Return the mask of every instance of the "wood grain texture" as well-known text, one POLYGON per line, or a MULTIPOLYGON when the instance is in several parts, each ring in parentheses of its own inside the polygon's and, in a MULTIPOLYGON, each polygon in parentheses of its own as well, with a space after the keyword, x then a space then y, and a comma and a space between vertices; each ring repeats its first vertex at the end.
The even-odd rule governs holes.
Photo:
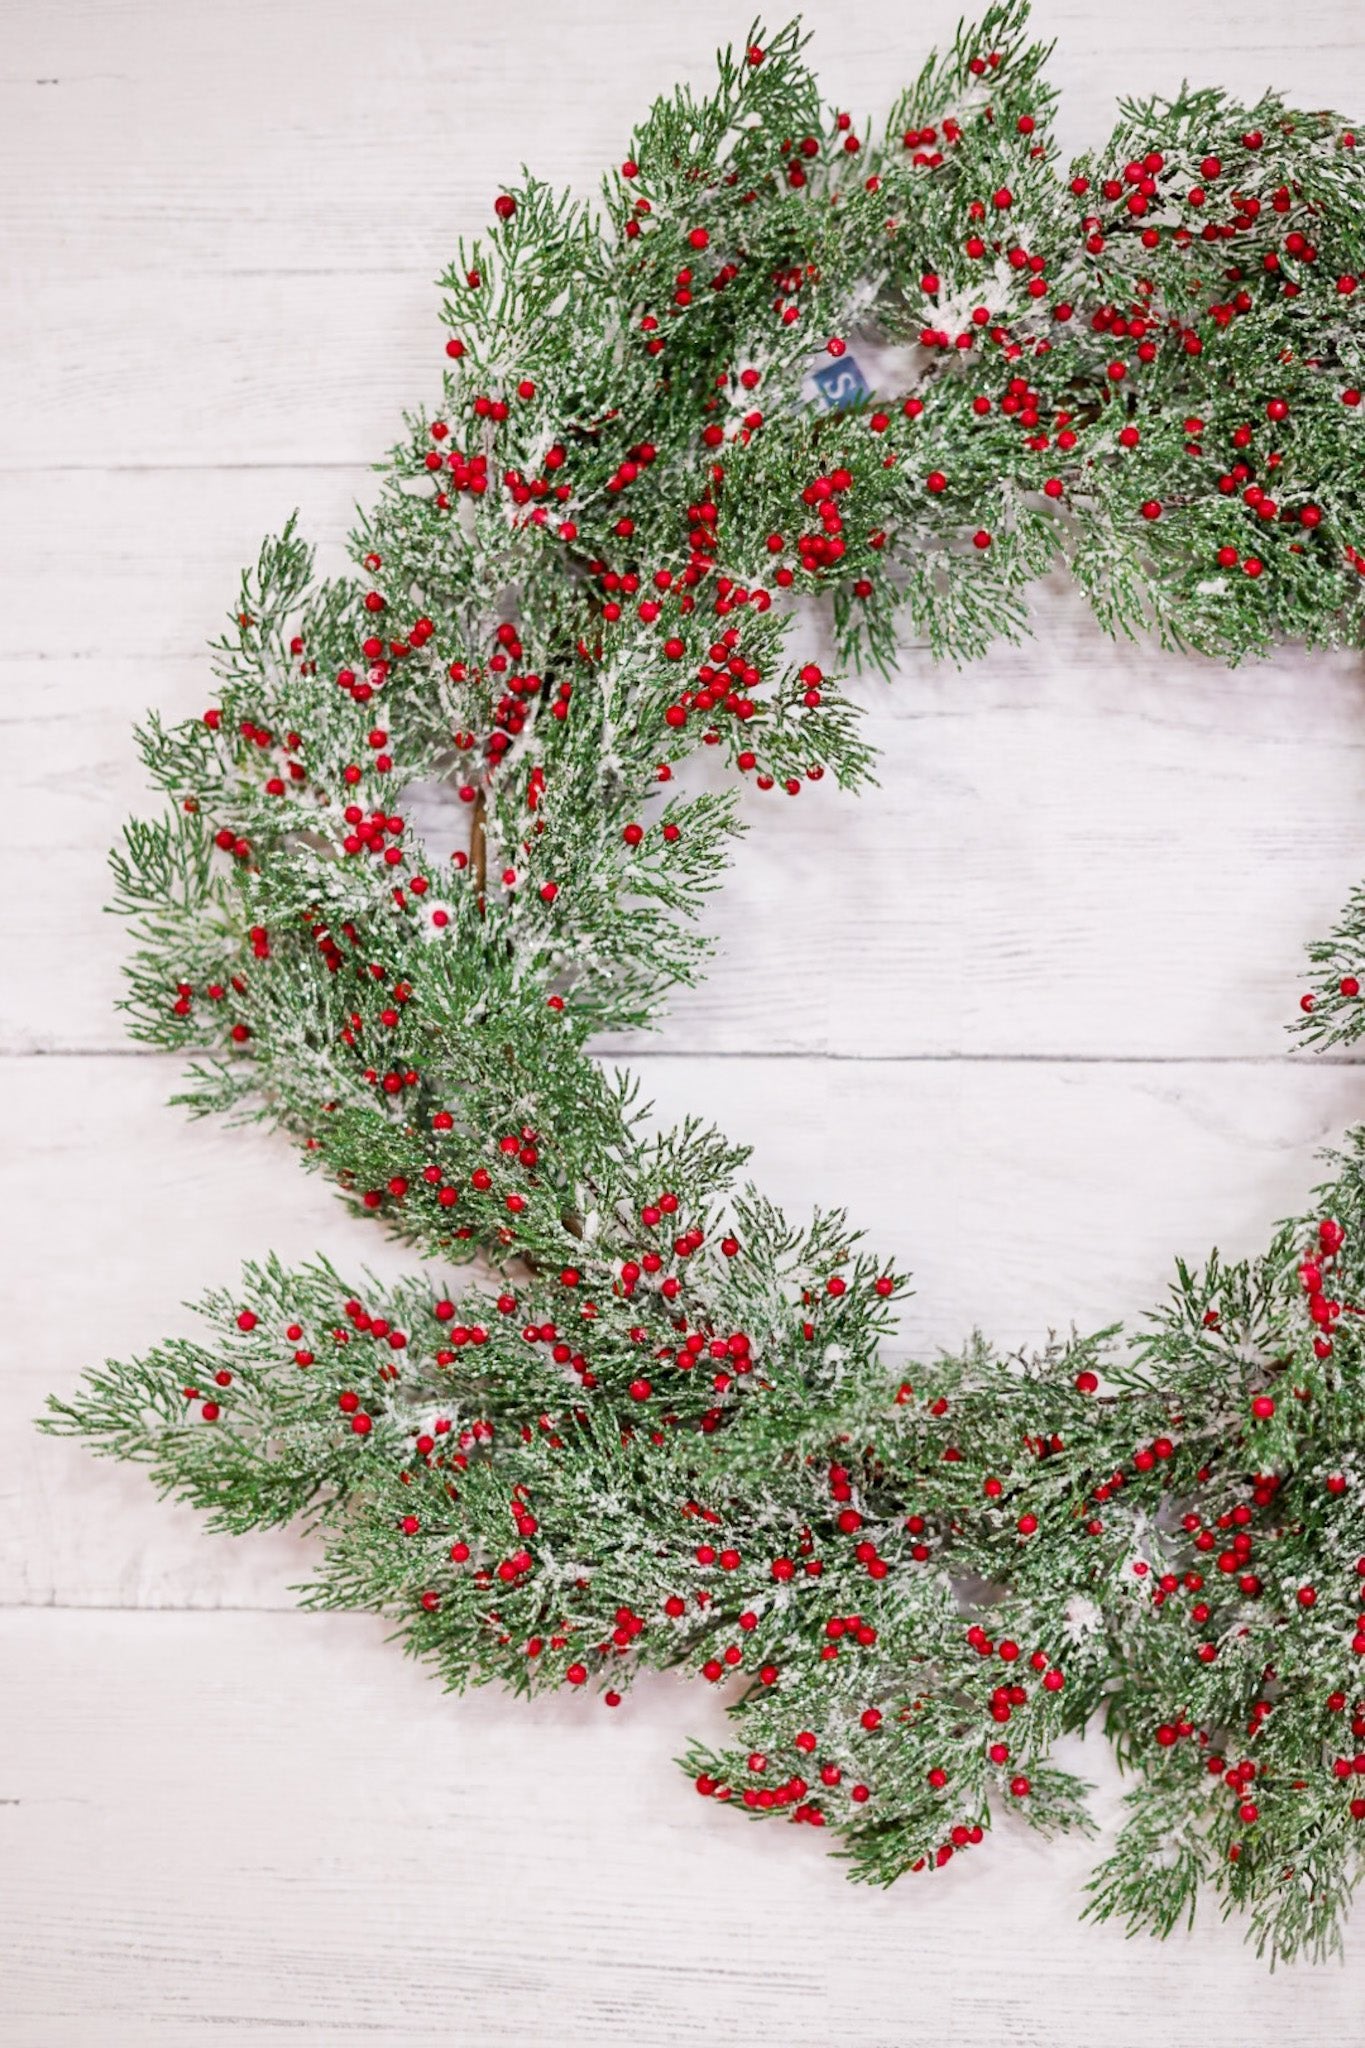
MULTIPOLYGON (((1365 706, 1358 663, 1286 657, 1239 672, 1101 643, 1072 593, 1047 590, 1039 598, 1039 638, 960 674, 908 653, 894 682, 859 681, 868 737, 879 750, 878 785, 853 798, 827 782, 791 798, 745 792, 746 835, 724 892, 703 902, 702 923, 717 941, 714 967, 702 988, 679 994, 654 1034, 617 1045, 712 1053, 821 1052, 847 1057, 1288 1057, 1306 937, 1327 928, 1357 863, 1365 749, 1365 706)), ((105 912, 108 850, 129 811, 149 807, 130 727, 151 700, 168 716, 196 715, 214 695, 206 660, 184 654, 129 656, 142 631, 140 590, 96 617, 78 609, 68 630, 87 639, 86 652, 0 666, 24 679, 0 719, 27 776, 11 805, 13 898, 7 912, 23 965, 0 984, 0 1051, 116 1049, 124 1043, 116 1011, 126 934, 105 912)), ((437 867, 469 830, 455 799, 423 816, 437 867)), ((197 629, 210 631, 236 578, 228 539, 197 629)), ((688 784, 721 780, 709 763, 689 764, 688 784)), ((208 585, 212 564, 196 556, 189 580, 208 585)))
MULTIPOLYGON (((1038 1342, 1072 1320, 1088 1330, 1143 1311, 1165 1292, 1176 1251, 1219 1243, 1231 1255, 1255 1249, 1268 1220, 1293 1208, 1311 1183, 1314 1149, 1339 1130, 1359 1101, 1357 1070, 1305 1062, 1288 1070, 1251 1064, 921 1063, 659 1057, 639 1064, 656 1116, 671 1123, 698 1107, 753 1150, 754 1179, 795 1214, 835 1203, 915 1272, 917 1292, 902 1321, 902 1342, 919 1354, 983 1328, 1009 1346, 1038 1342)), ((176 1069, 164 1059, 58 1058, 0 1061, 0 1125, 14 1141, 0 1168, 0 1210, 8 1217, 7 1254, 15 1274, 52 1274, 72 1193, 91 1218, 90 1243, 78 1261, 64 1260, 60 1288, 20 1289, 5 1319, 12 1362, 0 1381, 0 1462, 25 1511, 0 1529, 0 1601, 84 1605, 282 1606, 309 1567, 309 1545, 284 1532, 241 1541, 207 1536, 190 1510, 165 1507, 137 1469, 92 1462, 79 1447, 37 1436, 30 1425, 46 1390, 69 1388, 82 1365, 136 1351, 193 1323, 176 1305, 271 1250, 297 1261, 322 1248, 343 1273, 396 1274, 412 1262, 302 1171, 282 1138, 188 1123, 162 1106, 176 1069)))
MULTIPOLYGON (((689 1796, 667 1761, 720 1716, 712 1693, 652 1681, 616 1717, 581 1703, 446 1699, 363 1618, 301 1616, 289 1604, 310 1552, 289 1534, 231 1543, 154 1500, 144 1478, 35 1435, 31 1417, 87 1363, 188 1326, 178 1304, 268 1249, 391 1273, 408 1263, 267 1135, 190 1126, 163 1105, 175 1070, 126 1046, 114 1011, 123 935, 103 913, 105 849, 142 794, 128 727, 148 704, 182 716, 210 701, 204 650, 260 537, 298 506, 328 568, 402 408, 437 388, 442 358, 432 279, 520 161, 587 192, 653 93, 708 74, 713 46, 748 27, 732 2, 317 0, 0 0, 0 219, 9 292, 0 338, 0 673, 9 886, 0 907, 0 1210, 7 1281, 0 1339, 0 2028, 5 2048, 172 2048, 204 2042, 660 2048, 705 2039, 757 2048, 1083 2048, 1307 2048, 1364 2039, 1365 1940, 1356 1928, 1345 1969, 1265 1976, 1233 1931, 1208 1922, 1159 1949, 1075 1924, 1090 1851, 1003 1830, 980 1857, 885 1897, 855 1890, 809 1842, 731 1823, 689 1796)), ((918 1277, 904 1344, 954 1343, 976 1322, 1010 1344, 1140 1311, 1163 1290, 1174 1252, 1248 1251, 1306 1195, 1317 1149, 1360 1113, 1359 1069, 1288 1052, 1303 940, 1322 929, 1361 867, 1361 665, 1290 654, 1235 674, 1103 641, 1065 588, 1037 593, 1034 642, 957 674, 908 649, 894 685, 862 684, 882 785, 855 801, 824 785, 795 803, 755 800, 733 878, 707 910, 716 966, 651 1039, 610 1048, 638 1063, 661 1118, 699 1108, 754 1145, 754 1174, 794 1211, 837 1200, 918 1277)), ((1365 110, 1365 43, 1336 0, 1238 0, 1218 14, 1173 1, 1037 0, 1071 149, 1108 131, 1115 96, 1171 90, 1182 76, 1365 110)), ((960 1, 816 0, 804 10, 829 95, 878 115, 960 1)), ((1115 1778, 1096 1743, 1080 1756, 1112 1816, 1115 1778)))
MULTIPOLYGON (((321 0, 293 8, 252 0, 217 7, 147 0, 114 9, 62 0, 40 8, 9 7, 0 148, 14 233, 6 245, 24 280, 0 332, 0 392, 26 394, 7 401, 0 464, 25 468, 368 461, 388 442, 396 403, 439 388, 441 334, 429 285, 462 233, 481 227, 497 183, 532 156, 539 174, 588 192, 625 147, 633 118, 679 78, 704 83, 715 46, 744 32, 731 0, 626 10, 615 0, 557 8, 547 0, 514 0, 493 12, 431 0, 404 0, 379 18, 367 0, 321 0)), ((1122 17, 1093 0, 1039 6, 1039 31, 1057 35, 1066 146, 1077 149, 1107 133, 1118 94, 1174 90, 1184 69, 1254 95, 1272 80, 1316 106, 1331 91, 1347 101, 1363 66, 1349 17, 1323 0, 1295 11, 1293 35, 1272 0, 1247 0, 1196 42, 1182 0, 1157 0, 1122 17)), ((881 111, 936 37, 950 36, 960 0, 928 0, 909 16, 880 0, 819 0, 804 10, 825 89, 842 104, 881 111)))
MULTIPOLYGON (((1238 2048, 1358 2042, 1363 1929, 1352 1936, 1348 1967, 1268 1976, 1230 1927, 1210 1918, 1164 1952, 1076 1922, 1094 1852, 1084 1842, 1041 1843, 1010 1819, 972 1856, 881 1894, 855 1887, 803 1831, 755 1826, 698 1801, 670 1761, 693 1733, 716 1739, 723 1718, 714 1692, 646 1679, 616 1713, 579 1699, 515 1702, 484 1692, 454 1703, 382 1641, 381 1624, 363 1617, 0 1613, 0 1715, 12 1736, 0 1766, 0 1914, 10 1951, 0 1983, 0 2025, 15 2048, 186 2048, 226 2039, 265 2048, 359 2040, 374 2048, 641 2048, 691 2048, 699 2039, 754 2048, 969 2048, 1006 2041, 1020 2048, 1238 2048)), ((1067 1761, 1097 1783, 1096 1812, 1112 1819, 1118 1788, 1101 1746, 1071 1744, 1067 1761)))

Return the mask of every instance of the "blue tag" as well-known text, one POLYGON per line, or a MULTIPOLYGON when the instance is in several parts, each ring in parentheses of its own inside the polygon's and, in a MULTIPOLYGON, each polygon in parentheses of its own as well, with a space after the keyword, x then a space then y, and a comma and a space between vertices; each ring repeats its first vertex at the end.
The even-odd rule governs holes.
POLYGON ((812 372, 812 378, 825 409, 832 411, 848 409, 871 395, 870 389, 856 360, 850 353, 831 361, 812 372))

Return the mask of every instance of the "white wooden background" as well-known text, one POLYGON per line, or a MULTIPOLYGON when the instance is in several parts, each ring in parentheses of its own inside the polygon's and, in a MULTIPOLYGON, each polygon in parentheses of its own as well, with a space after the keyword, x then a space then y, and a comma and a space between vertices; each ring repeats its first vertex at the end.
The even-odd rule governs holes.
MULTIPOLYGON (((759 2048, 1077 2048, 1095 2038, 1146 2048, 1298 2048, 1365 2037, 1365 1916, 1342 1967, 1266 1975, 1232 1931, 1209 1920, 1160 1949, 1075 1922, 1090 1851, 1001 1832, 962 1867, 873 1896, 791 1830, 746 1828, 697 1802, 669 1760, 720 1715, 706 1689, 657 1680, 613 1716, 590 1703, 447 1699, 364 1618, 305 1617, 290 1606, 307 1554, 293 1538, 212 1539, 130 1472, 33 1434, 43 1393, 187 1320, 177 1304, 269 1248, 397 1268, 378 1233, 348 1220, 275 1139, 189 1127, 164 1105, 174 1070, 124 1043, 114 1009, 122 934, 103 914, 105 849, 141 792, 128 727, 148 702, 178 716, 206 702, 204 647, 259 536, 298 504, 311 533, 336 539, 404 405, 437 386, 442 340, 430 278, 520 160, 583 187, 620 152, 632 114, 749 25, 734 0, 5 0, 0 7, 0 249, 9 291, 0 340, 5 936, 0 1038, 4 1292, 0 1397, 0 2037, 8 2048, 178 2048, 179 2043, 586 2044, 744 2043, 759 2048)), ((703 1106, 753 1142, 762 1181, 793 1204, 838 1198, 921 1275, 906 1334, 929 1344, 981 1324, 1010 1342, 1140 1309, 1163 1288, 1175 1251, 1249 1250, 1309 1187, 1315 1150, 1362 1109, 1357 1068, 1289 1054, 1283 1031, 1300 985, 1300 953, 1361 871, 1362 667, 1293 655, 1239 674, 1104 643, 1062 589, 1039 598, 1037 641, 958 675, 909 652, 894 688, 866 686, 883 784, 858 804, 826 785, 795 804, 756 800, 740 867, 714 917, 723 945, 712 979, 638 1055, 662 1111, 703 1106)), ((1341 2, 1039 0, 1072 147, 1107 130, 1116 93, 1172 89, 1183 75, 1365 112, 1365 43, 1341 2)), ((876 113, 958 12, 957 1, 811 0, 816 60, 832 97, 876 113)), ((1111 1815, 1116 1781, 1095 1741, 1080 1755, 1111 1815)))

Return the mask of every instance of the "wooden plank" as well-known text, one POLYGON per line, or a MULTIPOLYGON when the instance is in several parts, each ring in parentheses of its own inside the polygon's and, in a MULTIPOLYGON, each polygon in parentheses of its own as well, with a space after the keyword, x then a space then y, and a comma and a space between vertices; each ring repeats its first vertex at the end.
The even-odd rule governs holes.
MULTIPOLYGON (((231 9, 126 5, 114 16, 65 0, 48 11, 10 24, 3 69, 12 115, 0 148, 15 254, 39 272, 104 280, 140 270, 184 278, 189 271, 433 275, 459 232, 487 220, 493 194, 529 155, 541 176, 591 190, 654 95, 686 77, 705 86, 717 42, 743 32, 726 0, 707 0, 685 16, 659 16, 644 34, 621 35, 614 0, 588 0, 572 14, 540 4, 458 21, 436 0, 417 0, 389 34, 362 0, 325 0, 311 17, 258 0, 237 0, 231 9), (602 91, 564 96, 563 81, 604 43, 612 48, 611 80, 602 91), (211 77, 215 92, 166 95, 166 79, 211 77), (518 123, 509 131, 507 98, 514 90, 518 123)), ((825 48, 838 74, 877 83, 873 36, 825 48)), ((953 0, 934 0, 928 15, 950 26, 953 0)))
MULTIPOLYGON (((888 2048, 1081 2048, 1101 2031, 1113 2048, 1196 2042, 1203 2048, 1306 2048, 1355 2038, 1365 1982, 1365 1928, 1352 1930, 1346 1967, 1269 1973, 1212 1913, 1164 1946, 1076 1922, 1094 1845, 1038 1842, 1008 1816, 979 1854, 881 1893, 851 1885, 809 1831, 750 1826, 696 1799, 670 1761, 694 1732, 715 1740, 723 1712, 710 1688, 648 1679, 613 1714, 590 1700, 449 1699, 383 1641, 379 1623, 347 1616, 0 1614, 0 1716, 9 1734, 0 1768, 0 1907, 8 1965, 0 1976, 0 2031, 18 2048, 141 2048, 232 2039, 259 2048, 359 2038, 376 2048, 520 2048, 529 2041, 564 2048, 687 2048, 701 2037, 765 2048, 823 2048, 840 2037, 888 2048)), ((1067 1755, 1099 1788, 1094 1808, 1108 1822, 1118 1786, 1105 1749, 1096 1741, 1067 1755)))
MULTIPOLYGON (((190 271, 397 271, 430 276, 459 225, 485 219, 492 192, 526 155, 542 176, 590 190, 652 97, 680 80, 706 86, 714 48, 744 29, 729 0, 699 0, 686 10, 662 10, 623 34, 616 0, 583 0, 571 13, 529 0, 455 20, 439 0, 411 0, 389 34, 364 0, 321 0, 306 12, 245 0, 230 8, 168 7, 144 0, 112 10, 61 0, 7 22, 0 149, 6 246, 27 274, 104 281, 136 270, 183 278, 190 271), (167 82, 213 77, 215 91, 167 90, 167 82), (509 138, 506 95, 514 86, 518 128, 509 138)), ((1240 0, 1233 34, 1173 0, 1119 13, 1083 0, 1041 0, 1033 12, 1039 35, 1060 38, 1050 69, 1061 91, 1065 147, 1078 149, 1108 131, 1117 95, 1172 90, 1183 75, 1255 96, 1270 78, 1314 107, 1330 92, 1351 112, 1365 90, 1365 63, 1349 17, 1329 0, 1307 0, 1295 10, 1292 38, 1273 0, 1240 0)), ((962 0, 924 0, 911 21, 881 0, 851 13, 836 0, 814 0, 803 10, 821 83, 835 103, 880 113, 932 44, 950 40, 962 0)))
MULTIPOLYGON (((1345 1970, 1272 1977, 1216 1923, 1161 1948, 1074 1925, 1091 1851, 1002 1831, 981 1861, 882 1897, 854 1891, 810 1841, 734 1825, 689 1796, 667 1764, 692 1732, 718 1732, 714 1694, 653 1681, 615 1717, 586 1702, 448 1701, 364 1619, 286 1612, 308 1550, 288 1534, 231 1543, 154 1500, 143 1476, 35 1435, 33 1413, 90 1358, 138 1349, 189 1319, 173 1305, 268 1248, 393 1271, 409 1260, 345 1214, 275 1139, 181 1122, 166 1061, 110 1056, 121 933, 101 915, 104 848, 140 792, 127 727, 147 702, 190 713, 208 699, 202 643, 229 602, 238 566, 293 504, 330 548, 403 406, 436 389, 442 360, 432 277, 524 154, 542 175, 589 189, 653 91, 708 76, 710 47, 744 28, 729 0, 630 12, 617 0, 505 0, 495 13, 426 1, 48 3, 9 11, 0 57, 0 229, 15 284, 0 339, 0 523, 6 531, 7 957, 0 1050, 77 1048, 97 1057, 0 1059, 8 1345, 0 1374, 0 1601, 37 1604, 0 1613, 0 2036, 25 2048, 136 2048, 234 2037, 256 2048, 361 2035, 381 2048, 536 2042, 670 2048, 706 2035, 765 2048, 820 2048, 849 2029, 870 2048, 1081 2048, 1102 2031, 1119 2048, 1354 2040, 1365 1977, 1359 1924, 1345 1970)), ((756 1175, 796 1210, 832 1198, 922 1271, 905 1342, 953 1342, 975 1320, 1010 1342, 1145 1306, 1163 1286, 1173 1250, 1249 1249, 1311 1183, 1311 1150, 1357 1110, 1353 1071, 1276 1063, 1302 938, 1322 928, 1358 867, 1359 693, 1349 665, 1291 657, 1237 677, 1098 641, 1070 597, 1042 594, 1037 645, 952 676, 909 654, 894 694, 871 689, 884 788, 855 805, 825 789, 763 808, 713 922, 723 944, 713 977, 638 1058, 663 1116, 698 1106, 756 1145, 756 1175)), ((1108 131, 1115 94, 1170 90, 1181 75, 1365 111, 1365 44, 1337 0, 1250 1, 1215 17, 1170 0, 1118 11, 1089 0, 1037 0, 1071 147, 1108 131)), ((821 82, 836 102, 879 109, 961 7, 807 0, 821 82)), ((1080 1753, 1109 1813, 1116 1787, 1101 1748, 1080 1753)))
MULTIPOLYGON (((1358 1075, 1343 1067, 889 1062, 658 1057, 641 1064, 659 1118, 702 1112, 753 1149, 753 1177, 794 1214, 842 1203, 873 1243, 919 1276, 902 1324, 902 1345, 921 1355, 982 1328, 1008 1346, 1039 1341, 1072 1318, 1083 1330, 1143 1311, 1165 1292, 1175 1254, 1255 1251, 1275 1219, 1304 1205, 1314 1178, 1314 1152, 1358 1110, 1358 1075)), ((369 1267, 389 1276, 415 1264, 371 1225, 351 1219, 279 1138, 186 1120, 163 1105, 175 1070, 162 1059, 56 1058, 0 1062, 0 1126, 10 1135, 0 1175, 8 1270, 30 1278, 6 1304, 9 1361, 0 1372, 0 1462, 21 1512, 0 1525, 0 1602, 149 1606, 285 1605, 310 1564, 309 1546, 287 1532, 241 1540, 208 1536, 191 1511, 159 1504, 140 1471, 93 1460, 78 1446, 40 1437, 31 1426, 47 1392, 69 1389, 83 1364, 133 1353, 193 1323, 179 1303, 232 1278, 240 1260, 276 1251, 293 1261, 323 1249, 345 1274, 369 1267)))
MULTIPOLYGON (((728 1053, 828 1051, 842 1056, 1286 1056, 1308 938, 1327 930, 1361 865, 1360 800, 1365 731, 1352 661, 1289 655, 1237 673, 1104 641, 1068 592, 1040 598, 1038 640, 960 674, 909 651, 895 683, 859 682, 870 737, 880 750, 879 786, 850 798, 828 782, 792 799, 750 791, 744 812, 751 825, 725 889, 701 909, 718 949, 705 986, 677 996, 651 1046, 728 1053)), ((0 1050, 107 1049, 123 1045, 116 1009, 126 934, 101 908, 108 898, 106 855, 129 814, 148 805, 130 727, 152 701, 169 717, 192 715, 213 699, 208 663, 171 650, 215 628, 258 494, 226 516, 220 574, 206 552, 192 555, 186 596, 158 600, 159 554, 121 574, 124 542, 94 553, 92 602, 55 628, 84 652, 10 663, 6 739, 25 772, 7 807, 12 878, 8 913, 19 970, 0 985, 0 1050), (145 617, 166 658, 130 656, 145 617)), ((468 828, 460 805, 423 811, 439 861, 468 828)), ((153 530, 178 501, 172 491, 154 518, 140 484, 134 496, 153 530)))
MULTIPOLYGON (((167 469, 152 466, 120 470, 94 464, 81 472, 0 473, 0 529, 6 533, 5 573, 11 587, 0 663, 13 669, 72 657, 98 665, 91 677, 62 679, 62 699, 84 715, 112 700, 104 665, 133 662, 142 673, 140 695, 126 704, 129 720, 157 698, 160 681, 155 665, 172 658, 195 663, 208 686, 208 647, 234 611, 241 570, 255 562, 263 536, 278 533, 294 511, 318 554, 318 573, 331 576, 346 569, 345 540, 358 506, 375 498, 373 462, 387 445, 383 438, 368 449, 366 462, 332 468, 274 463, 255 468, 167 469)), ((125 668, 120 678, 132 686, 133 671, 125 668)), ((395 405, 385 430, 398 423, 395 405)), ((13 717, 13 687, 5 714, 13 717)))
MULTIPOLYGON (((705 82, 714 45, 739 33, 730 0, 711 0, 622 29, 615 0, 560 11, 526 0, 487 21, 453 23, 438 0, 414 0, 387 33, 361 0, 327 0, 305 12, 244 0, 230 8, 171 8, 146 0, 110 11, 63 0, 7 24, 0 221, 25 282, 0 333, 0 462, 7 466, 368 460, 386 444, 398 407, 438 388, 441 337, 430 284, 461 232, 482 225, 497 187, 526 155, 543 176, 588 190, 625 145, 631 120, 679 77, 705 82)), ((1238 33, 1210 35, 1208 20, 1174 0, 1158 0, 1121 21, 1091 4, 1039 7, 1038 30, 1063 37, 1056 61, 1069 148, 1107 133, 1118 93, 1174 90, 1183 74, 1256 93, 1270 77, 1314 106, 1330 94, 1358 113, 1365 104, 1365 48, 1332 0, 1304 0, 1287 39, 1282 10, 1262 0, 1238 8, 1238 33)), ((918 8, 912 28, 883 0, 853 24, 836 0, 807 9, 821 78, 833 99, 882 111, 933 40, 951 33, 960 0, 918 8)))

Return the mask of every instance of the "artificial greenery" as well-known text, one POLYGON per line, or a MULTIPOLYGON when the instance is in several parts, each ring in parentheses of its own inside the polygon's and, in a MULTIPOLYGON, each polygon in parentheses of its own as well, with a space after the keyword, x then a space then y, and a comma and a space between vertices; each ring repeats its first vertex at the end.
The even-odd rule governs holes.
MULTIPOLYGON (((130 827, 115 861, 119 907, 137 932, 128 1010, 140 1038, 191 1054, 190 1106, 273 1119, 346 1196, 433 1260, 478 1259, 476 1283, 448 1299, 423 1278, 389 1291, 268 1264, 206 1303, 207 1334, 92 1373, 47 1424, 132 1459, 231 1531, 303 1516, 324 1534, 317 1604, 381 1608, 450 1684, 597 1685, 611 1703, 639 1667, 683 1663, 733 1687, 734 1745, 687 1759, 701 1793, 833 1831, 859 1877, 935 1868, 979 1842, 1002 1806, 1046 1830, 1086 1825, 1082 1784, 1049 1760, 1056 1736, 1101 1716, 1133 1778, 1129 1818, 1095 1880, 1091 1910, 1165 1933, 1210 1889, 1274 1957, 1332 1949, 1365 1846, 1365 1392, 1358 1310, 1365 1185, 1354 1139, 1312 1208, 1256 1261, 1186 1270, 1149 1325, 1006 1359, 981 1342, 903 1373, 883 1357, 903 1280, 831 1213, 796 1229, 740 1180, 744 1153, 699 1123, 658 1135, 625 1081, 588 1056, 594 1032, 647 1022, 705 959, 693 915, 729 858, 739 778, 794 795, 827 774, 852 788, 870 768, 854 710, 823 667, 792 652, 805 597, 825 602, 842 666, 889 663, 907 634, 960 661, 1026 628, 1028 585, 1063 559, 1106 626, 1235 660, 1284 640, 1354 644, 1361 638, 1365 471, 1359 455, 1365 193, 1351 134, 1335 117, 1201 91, 1125 108, 1108 144, 1063 172, 1051 138, 1052 96, 1021 5, 1002 5, 926 66, 877 140, 820 103, 795 27, 722 56, 716 92, 659 102, 591 207, 525 179, 444 277, 447 367, 440 405, 409 420, 341 582, 320 585, 291 526, 245 577, 204 719, 141 733, 165 815, 130 827), (432 780, 456 792, 468 843, 439 868, 404 808, 432 780), (685 793, 676 771, 700 747, 735 770, 726 792, 685 793)), ((1306 1030, 1354 1037, 1365 898, 1326 946, 1306 1030)))

